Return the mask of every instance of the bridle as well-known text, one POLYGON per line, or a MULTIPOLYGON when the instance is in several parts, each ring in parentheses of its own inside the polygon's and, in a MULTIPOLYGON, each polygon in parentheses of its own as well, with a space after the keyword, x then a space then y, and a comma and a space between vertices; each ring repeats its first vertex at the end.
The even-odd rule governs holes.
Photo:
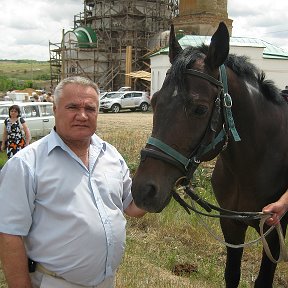
POLYGON ((205 73, 192 69, 186 69, 185 74, 196 76, 206 80, 219 88, 214 104, 209 124, 206 129, 204 136, 189 157, 183 155, 165 143, 158 139, 153 137, 149 137, 147 143, 160 150, 156 150, 151 148, 145 148, 141 150, 141 158, 143 161, 146 157, 150 157, 167 162, 175 166, 183 172, 187 181, 191 180, 195 171, 201 162, 201 158, 207 153, 215 149, 215 147, 222 141, 222 145, 220 148, 218 153, 226 147, 230 135, 232 135, 234 141, 241 141, 238 133, 236 129, 231 109, 232 105, 232 99, 228 92, 228 88, 226 70, 224 65, 220 65, 219 70, 220 80, 217 79, 205 73), (216 131, 219 124, 222 109, 223 112, 224 122, 220 131, 216 137, 216 131), (206 143, 208 137, 212 135, 212 140, 210 143, 206 143))
POLYGON ((203 215, 211 217, 241 219, 259 219, 259 213, 251 212, 238 212, 224 209, 213 205, 200 198, 189 185, 192 180, 194 173, 201 162, 201 159, 205 154, 214 150, 218 144, 222 142, 222 144, 218 149, 217 154, 221 152, 227 146, 228 140, 231 136, 235 142, 242 141, 236 129, 231 109, 232 105, 232 99, 228 92, 227 75, 225 65, 219 66, 219 80, 203 72, 192 69, 186 69, 185 74, 196 76, 206 80, 212 84, 217 86, 218 92, 214 104, 209 123, 203 136, 199 144, 192 152, 189 157, 183 155, 173 148, 157 138, 151 137, 148 138, 147 144, 157 148, 158 150, 146 147, 141 150, 141 161, 145 161, 146 158, 149 157, 167 162, 180 170, 184 176, 179 178, 176 182, 172 191, 172 195, 179 204, 190 214, 190 210, 203 215), (209 214, 198 211, 181 198, 177 191, 180 186, 184 189, 184 191, 191 199, 195 201, 208 212, 215 210, 222 214, 209 214), (223 114, 224 123, 219 124, 221 117, 221 110, 223 114), (216 136, 217 128, 222 125, 222 128, 216 136), (208 136, 213 140, 207 143, 208 136))
POLYGON ((201 158, 207 153, 214 150, 221 141, 222 143, 217 154, 227 146, 228 140, 231 136, 235 142, 242 141, 236 129, 231 109, 232 105, 232 99, 228 92, 227 75, 225 65, 219 67, 219 80, 205 73, 192 69, 186 69, 185 74, 187 74, 202 78, 217 86, 218 92, 214 104, 209 123, 199 145, 194 149, 189 158, 183 155, 159 139, 152 137, 148 138, 147 144, 157 148, 158 150, 150 148, 143 148, 141 151, 141 161, 143 161, 148 157, 154 158, 169 163, 182 171, 185 176, 181 177, 176 181, 172 194, 176 201, 190 214, 190 210, 203 215, 211 217, 224 218, 231 218, 240 220, 247 219, 252 220, 261 218, 261 213, 257 212, 243 212, 227 210, 209 203, 198 196, 189 185, 193 177, 195 171, 201 162, 201 158), (222 214, 208 214, 197 210, 182 199, 177 192, 178 187, 182 187, 186 194, 208 212, 211 212, 212 210, 220 212, 222 214), (222 123, 222 128, 216 137, 216 130, 219 125, 221 110, 223 114, 224 123, 222 123), (206 143, 207 136, 212 133, 212 142, 206 143))
POLYGON ((199 145, 194 150, 189 157, 183 155, 162 141, 153 137, 149 137, 147 144, 157 148, 158 150, 144 147, 141 151, 141 161, 143 161, 148 157, 160 160, 169 163, 179 169, 185 175, 176 181, 172 194, 176 201, 190 214, 190 210, 206 216, 219 218, 248 219, 252 220, 260 218, 258 212, 242 212, 227 210, 207 202, 198 196, 189 185, 192 180, 195 171, 201 162, 201 159, 205 154, 214 150, 218 144, 222 142, 222 144, 218 149, 217 154, 227 146, 228 140, 232 137, 235 142, 242 141, 236 129, 231 109, 232 105, 232 99, 228 92, 227 75, 225 65, 219 66, 219 80, 205 73, 192 69, 186 69, 185 74, 187 74, 202 78, 217 86, 218 92, 214 104, 209 123, 199 145), (208 214, 197 210, 181 198, 177 191, 180 186, 184 189, 184 191, 191 199, 195 201, 208 212, 211 212, 212 210, 220 212, 222 214, 208 214), (222 128, 216 136, 216 130, 219 125, 221 110, 223 114, 224 123, 222 123, 222 128), (207 136, 211 136, 212 132, 212 141, 206 143, 207 136))
POLYGON ((227 76, 225 66, 222 64, 219 68, 219 80, 205 73, 192 69, 186 69, 185 74, 187 74, 202 78, 217 86, 218 90, 209 124, 200 142, 188 158, 159 139, 152 137, 148 139, 147 144, 157 148, 158 150, 150 148, 143 148, 141 151, 141 161, 145 161, 146 157, 150 157, 167 162, 181 170, 185 176, 179 178, 176 182, 173 189, 172 194, 175 200, 190 214, 190 209, 200 215, 217 218, 226 218, 240 220, 260 220, 260 238, 250 242, 238 245, 234 245, 226 242, 221 242, 229 247, 236 248, 244 247, 254 243, 261 239, 263 243, 264 250, 269 258, 273 263, 277 263, 283 260, 288 262, 288 253, 285 248, 283 233, 280 224, 276 226, 280 244, 280 255, 278 260, 274 259, 265 238, 272 230, 273 226, 264 234, 263 229, 265 221, 271 215, 260 212, 243 212, 228 210, 212 204, 200 198, 189 185, 195 171, 201 162, 201 158, 207 153, 214 150, 221 141, 222 143, 217 154, 227 147, 228 139, 232 137, 235 142, 242 141, 236 129, 231 109, 232 105, 232 99, 228 92, 227 76), (189 204, 176 192, 179 187, 194 201, 207 211, 208 213, 203 212, 196 209, 194 204, 189 204), (220 131, 216 137, 215 133, 220 121, 221 110, 223 114, 224 122, 220 131), (212 141, 206 144, 206 139, 212 134, 212 141), (211 214, 210 211, 217 211, 219 214, 211 214))

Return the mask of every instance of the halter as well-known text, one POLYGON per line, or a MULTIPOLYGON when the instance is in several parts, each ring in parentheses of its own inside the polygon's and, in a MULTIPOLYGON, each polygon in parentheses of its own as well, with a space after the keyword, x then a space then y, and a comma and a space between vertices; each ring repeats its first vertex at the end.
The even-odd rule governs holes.
POLYGON ((232 99, 228 92, 228 88, 226 70, 224 65, 219 66, 220 81, 205 73, 192 69, 186 69, 185 74, 189 74, 204 79, 218 87, 218 93, 215 100, 210 122, 206 129, 205 133, 199 144, 194 150, 188 158, 177 151, 157 138, 151 137, 148 138, 147 144, 151 145, 159 149, 160 151, 149 148, 145 148, 141 150, 141 160, 145 160, 147 156, 167 162, 175 166, 185 174, 187 181, 191 180, 195 171, 201 162, 201 157, 207 153, 215 149, 216 145, 223 141, 223 144, 220 149, 220 150, 226 147, 230 133, 235 141, 241 141, 238 133, 236 129, 231 109, 232 105, 232 99), (223 127, 220 131, 217 136, 215 136, 216 130, 220 119, 221 109, 221 103, 224 119, 223 127), (208 136, 211 135, 212 132, 212 141, 209 143, 205 143, 208 136))

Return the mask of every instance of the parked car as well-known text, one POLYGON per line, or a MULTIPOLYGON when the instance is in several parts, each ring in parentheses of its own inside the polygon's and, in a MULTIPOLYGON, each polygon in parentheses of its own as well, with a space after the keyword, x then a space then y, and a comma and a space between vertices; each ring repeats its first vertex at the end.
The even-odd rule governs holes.
POLYGON ((51 129, 53 129, 55 122, 53 110, 53 103, 47 102, 14 102, 0 101, 0 141, 2 141, 4 126, 4 121, 9 115, 9 107, 14 104, 16 104, 20 107, 21 115, 25 120, 30 130, 31 137, 36 138, 42 137, 50 133, 51 129))
POLYGON ((139 91, 125 91, 121 92, 118 91, 114 92, 110 92, 105 95, 105 98, 100 99, 100 111, 106 112, 111 111, 117 114, 120 110, 125 109, 129 109, 132 111, 140 110, 145 113, 148 109, 150 104, 150 98, 147 92, 139 91))

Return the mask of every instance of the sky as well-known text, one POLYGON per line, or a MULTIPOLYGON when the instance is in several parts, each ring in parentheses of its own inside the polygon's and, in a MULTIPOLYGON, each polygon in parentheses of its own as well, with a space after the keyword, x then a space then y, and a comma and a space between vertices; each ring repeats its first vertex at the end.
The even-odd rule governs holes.
MULTIPOLYGON (((41 61, 45 61, 49 60, 49 41, 53 43, 60 43, 62 36, 62 30, 67 31, 73 29, 74 16, 84 11, 83 0, 0 0, 0 59, 28 59, 41 61)), ((228 17, 233 20, 233 25, 232 36, 258 38, 285 49, 288 51, 288 23, 287 18, 288 4, 288 0, 228 0, 228 17)))

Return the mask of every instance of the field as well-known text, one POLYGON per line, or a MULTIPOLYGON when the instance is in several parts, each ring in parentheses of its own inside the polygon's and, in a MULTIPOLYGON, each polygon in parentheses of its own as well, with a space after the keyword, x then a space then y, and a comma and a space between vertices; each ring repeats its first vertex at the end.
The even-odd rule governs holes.
MULTIPOLYGON (((221 237, 218 220, 198 218, 195 214, 188 215, 180 205, 172 200, 168 207, 161 214, 148 214, 140 219, 127 218, 127 243, 125 256, 117 274, 116 288, 215 288, 224 287, 223 275, 225 264, 225 247, 216 240, 211 234, 217 234, 221 237), (209 232, 204 228, 201 219, 206 222, 209 232)), ((139 162, 139 151, 144 145, 151 132, 152 122, 152 113, 138 113, 124 112, 117 114, 108 113, 99 115, 97 133, 103 138, 115 146, 125 158, 133 174, 139 162)), ((239 288, 247 288, 251 286, 257 274, 261 255, 262 244, 258 243, 245 249, 243 257, 242 278, 239 288)), ((195 177, 198 189, 198 193, 210 202, 214 202, 209 181, 213 162, 200 166, 195 177)), ((288 263, 279 265, 277 269, 273 288, 288 288, 288 263)), ((257 238, 256 234, 250 229, 246 241, 257 238)), ((0 273, 0 288, 6 287, 4 280, 0 273)))
POLYGON ((11 78, 23 80, 33 80, 38 79, 39 81, 39 78, 44 77, 43 75, 49 76, 50 74, 50 66, 49 62, 45 61, 42 62, 29 60, 1 60, 0 63, 0 75, 4 75, 9 78, 11 78))
POLYGON ((0 96, 4 96, 7 91, 12 90, 22 90, 26 88, 43 89, 50 89, 50 65, 48 61, 42 61, 44 62, 29 60, 0 60, 0 96))

